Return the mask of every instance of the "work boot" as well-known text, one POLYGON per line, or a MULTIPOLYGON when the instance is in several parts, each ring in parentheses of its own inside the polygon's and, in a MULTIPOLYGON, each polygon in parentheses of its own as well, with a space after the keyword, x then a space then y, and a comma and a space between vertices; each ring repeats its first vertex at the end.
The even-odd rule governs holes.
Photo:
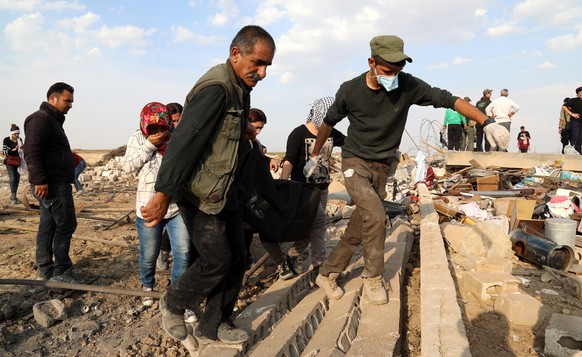
POLYGON ((169 257, 169 253, 168 251, 160 250, 160 252, 156 261, 156 267, 158 270, 165 271, 169 270, 169 260, 168 262, 169 257))
POLYGON ((74 276, 73 269, 74 268, 70 267, 63 273, 59 275, 53 275, 49 280, 49 281, 54 282, 61 282, 75 284, 80 284, 84 283, 80 281, 74 276))
POLYGON ((290 256, 286 256, 285 260, 278 265, 279 277, 282 280, 287 280, 292 278, 296 275, 292 267, 292 263, 289 257, 290 256))
POLYGON ((336 300, 341 298, 345 294, 342 288, 338 286, 336 280, 339 275, 338 273, 330 273, 328 277, 320 274, 318 274, 315 281, 318 286, 324 290, 328 298, 332 300, 336 300))
POLYGON ((165 332, 171 337, 176 340, 181 341, 185 340, 187 337, 187 329, 184 320, 183 314, 175 314, 170 311, 167 306, 166 298, 167 292, 166 292, 161 296, 159 305, 162 317, 162 327, 165 332))
POLYGON ((11 203, 15 205, 21 204, 21 201, 15 196, 13 197, 11 197, 11 203))
POLYGON ((204 345, 216 342, 216 340, 213 340, 206 336, 202 335, 199 329, 199 325, 196 325, 196 326, 194 329, 193 335, 196 339, 200 345, 204 345))
POLYGON ((220 341, 226 344, 240 344, 244 342, 249 338, 249 334, 245 331, 236 327, 232 321, 228 320, 224 321, 219 325, 217 335, 220 341))
POLYGON ((364 282, 363 286, 364 288, 364 292, 367 297, 372 303, 377 305, 386 304, 388 301, 387 293, 383 283, 383 279, 381 275, 376 277, 370 278, 364 278, 364 282))

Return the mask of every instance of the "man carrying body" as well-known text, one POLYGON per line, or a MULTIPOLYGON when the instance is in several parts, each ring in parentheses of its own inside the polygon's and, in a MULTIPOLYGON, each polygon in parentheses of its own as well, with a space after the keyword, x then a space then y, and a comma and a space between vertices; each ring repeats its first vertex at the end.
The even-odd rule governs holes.
POLYGON ((507 97, 509 93, 508 89, 502 89, 500 93, 500 97, 492 101, 486 108, 486 115, 495 119, 496 122, 503 126, 510 132, 511 120, 512 118, 520 109, 519 105, 512 100, 507 97))
POLYGON ((72 262, 69 256, 70 243, 77 224, 71 185, 74 181, 74 160, 68 140, 63 127, 65 116, 72 107, 74 88, 67 84, 60 82, 51 86, 47 93, 47 102, 42 103, 39 110, 26 118, 24 128, 27 139, 23 149, 29 172, 29 180, 32 192, 40 203, 40 221, 37 235, 36 252, 36 261, 38 268, 37 279, 42 280, 76 283, 72 270, 72 262))
POLYGON ((316 280, 317 285, 323 288, 330 299, 340 299, 345 292, 336 283, 337 277, 348 265, 355 249, 362 243, 364 259, 364 293, 373 304, 385 304, 388 300, 383 282, 384 260, 384 245, 386 230, 386 216, 382 201, 387 195, 385 188, 388 176, 392 175, 399 159, 397 153, 404 130, 410 105, 418 105, 450 108, 482 124, 493 146, 507 147, 509 136, 507 130, 484 115, 474 106, 444 90, 432 87, 419 79, 401 71, 407 61, 412 62, 411 58, 403 53, 404 42, 398 36, 379 36, 372 39, 370 43, 372 56, 368 60, 369 70, 355 78, 342 84, 336 94, 334 102, 328 111, 319 130, 312 154, 304 169, 308 177, 317 163, 321 148, 331 132, 334 125, 347 116, 350 124, 342 153, 342 168, 348 193, 356 206, 344 235, 321 267, 316 280))
POLYGON ((238 190, 244 151, 248 144, 245 134, 250 106, 250 92, 255 85, 266 76, 267 66, 271 65, 275 50, 274 40, 265 30, 257 26, 246 26, 240 30, 231 43, 229 57, 226 63, 213 67, 200 78, 188 95, 180 123, 173 133, 162 162, 155 186, 156 194, 142 210, 143 220, 151 222, 145 226, 155 226, 163 217, 172 198, 176 199, 199 257, 176 281, 161 298, 162 326, 167 333, 176 340, 186 340, 187 332, 183 319, 185 308, 197 312, 199 319, 194 335, 202 345, 221 339, 223 343, 242 343, 249 337, 247 332, 236 328, 230 319, 240 290, 245 269, 246 251, 242 222, 243 212, 243 203, 238 190), (200 304, 206 302, 204 310, 200 312, 200 304))

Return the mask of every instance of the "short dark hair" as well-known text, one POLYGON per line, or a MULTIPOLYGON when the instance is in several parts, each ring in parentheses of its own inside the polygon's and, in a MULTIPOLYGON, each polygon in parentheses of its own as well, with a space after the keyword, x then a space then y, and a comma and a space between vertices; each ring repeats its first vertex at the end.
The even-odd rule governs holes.
POLYGON ((525 127, 523 126, 521 126, 520 129, 525 129, 525 127))
POLYGON ((11 131, 20 130, 18 126, 17 125, 13 123, 12 125, 11 123, 11 131))
POLYGON ((276 49, 274 40, 270 34, 265 30, 261 27, 256 25, 247 25, 240 30, 235 36, 232 41, 230 45, 230 51, 235 47, 239 49, 242 55, 246 55, 252 52, 256 43, 260 41, 264 41, 269 44, 269 45, 274 53, 276 49))
POLYGON ((582 92, 582 87, 578 87, 577 89, 576 87, 576 94, 578 94, 581 90, 582 92))
POLYGON ((183 106, 181 104, 174 102, 170 103, 169 102, 166 106, 168 110, 171 115, 176 114, 181 114, 183 110, 183 106))
POLYGON ((569 101, 571 98, 567 97, 566 97, 563 102, 565 103, 569 101))
POLYGON ((379 55, 375 55, 371 57, 374 58, 376 66, 377 65, 379 65, 388 67, 394 70, 402 70, 406 64, 407 61, 405 60, 393 63, 385 60, 380 56, 379 55))
POLYGON ((71 92, 69 93, 74 93, 74 88, 70 85, 66 83, 62 82, 57 82, 50 87, 47 92, 47 99, 49 99, 51 95, 56 94, 62 94, 65 90, 71 92))
POLYGON ((267 118, 264 112, 261 110, 257 108, 251 108, 249 112, 248 119, 249 123, 258 122, 262 122, 266 124, 267 122, 267 118))

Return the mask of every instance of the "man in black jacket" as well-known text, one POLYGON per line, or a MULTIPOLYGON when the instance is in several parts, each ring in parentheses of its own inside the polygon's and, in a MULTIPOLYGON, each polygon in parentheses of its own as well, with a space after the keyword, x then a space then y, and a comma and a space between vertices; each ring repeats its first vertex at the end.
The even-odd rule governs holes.
POLYGON ((37 235, 36 254, 36 262, 38 269, 38 279, 62 282, 76 283, 72 270, 72 264, 69 254, 70 243, 77 224, 71 185, 74 181, 74 161, 69 143, 63 128, 65 116, 72 107, 74 88, 66 83, 59 82, 52 85, 47 92, 47 101, 42 103, 39 110, 26 118, 24 126, 27 139, 23 149, 29 172, 29 181, 31 185, 31 191, 40 203, 40 221, 37 235))
MULTIPOLYGON (((483 130, 483 126, 481 124, 477 124, 476 127, 477 143, 475 151, 481 152, 490 150, 490 146, 489 142, 485 139, 483 130), (485 146, 483 151, 483 141, 485 146)), ((485 112, 486 107, 491 103, 491 99, 492 89, 483 89, 483 97, 475 105, 483 114, 487 114, 485 112)))

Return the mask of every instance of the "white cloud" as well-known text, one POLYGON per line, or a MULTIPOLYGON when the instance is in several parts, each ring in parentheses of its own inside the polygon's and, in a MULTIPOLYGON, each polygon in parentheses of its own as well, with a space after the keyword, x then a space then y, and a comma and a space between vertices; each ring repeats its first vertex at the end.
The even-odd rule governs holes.
POLYGON ((209 20, 210 23, 217 26, 222 26, 228 22, 229 22, 230 18, 229 14, 225 13, 221 12, 223 13, 217 13, 212 16, 209 20))
POLYGON ((171 30, 175 35, 173 41, 174 42, 192 42, 198 44, 208 44, 222 40, 216 36, 206 36, 195 33, 184 27, 180 26, 178 27, 172 27, 171 30))
POLYGON ((516 18, 526 20, 535 20, 535 21, 545 25, 555 25, 570 26, 569 22, 573 21, 580 22, 576 20, 579 19, 582 14, 582 4, 577 0, 562 0, 558 2, 551 0, 525 0, 515 6, 513 14, 516 18))
POLYGON ((254 23, 259 24, 263 26, 269 25, 277 22, 282 19, 286 18, 287 14, 283 9, 273 6, 263 8, 259 8, 256 13, 254 23))
POLYGON ((550 39, 545 43, 552 49, 558 51, 563 51, 582 46, 582 29, 577 34, 573 35, 565 35, 550 39))
POLYGON ((32 11, 38 8, 42 2, 42 0, 0 0, 0 9, 16 10, 27 11, 32 11))
POLYGON ((444 69, 449 67, 450 66, 446 63, 442 62, 438 63, 437 63, 429 65, 429 68, 432 69, 444 69))
POLYGON ((75 1, 74 2, 64 1, 53 1, 51 2, 46 2, 42 4, 42 8, 46 10, 63 10, 67 9, 74 10, 84 10, 85 6, 75 1))
POLYGON ((520 28, 512 24, 505 24, 497 26, 488 28, 487 30, 487 34, 492 37, 495 37, 509 35, 521 32, 520 28))
POLYGON ((459 65, 466 64, 472 62, 472 60, 465 58, 460 57, 456 57, 452 60, 452 64, 455 65, 459 65))
POLYGON ((139 46, 141 47, 150 45, 151 42, 146 37, 153 35, 156 31, 156 29, 150 29, 146 30, 142 28, 133 25, 110 27, 104 24, 99 31, 95 33, 95 38, 110 48, 117 48, 125 44, 130 44, 133 46, 139 46))
POLYGON ((143 49, 137 49, 133 48, 135 49, 130 49, 128 52, 128 54, 132 56, 139 57, 143 56, 147 54, 147 51, 143 49))
POLYGON ((548 61, 546 61, 537 66, 540 69, 554 69, 558 66, 548 61))
POLYGON ((216 6, 220 11, 216 12, 214 15, 210 16, 209 21, 212 25, 218 26, 222 26, 228 23, 232 19, 236 18, 239 12, 237 4, 234 0, 218 0, 210 3, 216 6))
POLYGON ((43 37, 47 38, 47 34, 43 34, 44 18, 40 12, 22 15, 6 25, 4 31, 8 43, 11 49, 17 52, 23 52, 32 50, 36 48, 44 48, 48 45, 46 40, 43 40, 43 37))
POLYGON ((82 16, 60 20, 56 22, 56 26, 63 29, 68 30, 72 30, 75 32, 80 33, 85 31, 87 27, 99 21, 100 16, 95 14, 90 11, 82 16))
POLYGON ((280 75, 280 82, 283 83, 288 83, 292 82, 295 78, 295 76, 290 72, 286 72, 280 75))

